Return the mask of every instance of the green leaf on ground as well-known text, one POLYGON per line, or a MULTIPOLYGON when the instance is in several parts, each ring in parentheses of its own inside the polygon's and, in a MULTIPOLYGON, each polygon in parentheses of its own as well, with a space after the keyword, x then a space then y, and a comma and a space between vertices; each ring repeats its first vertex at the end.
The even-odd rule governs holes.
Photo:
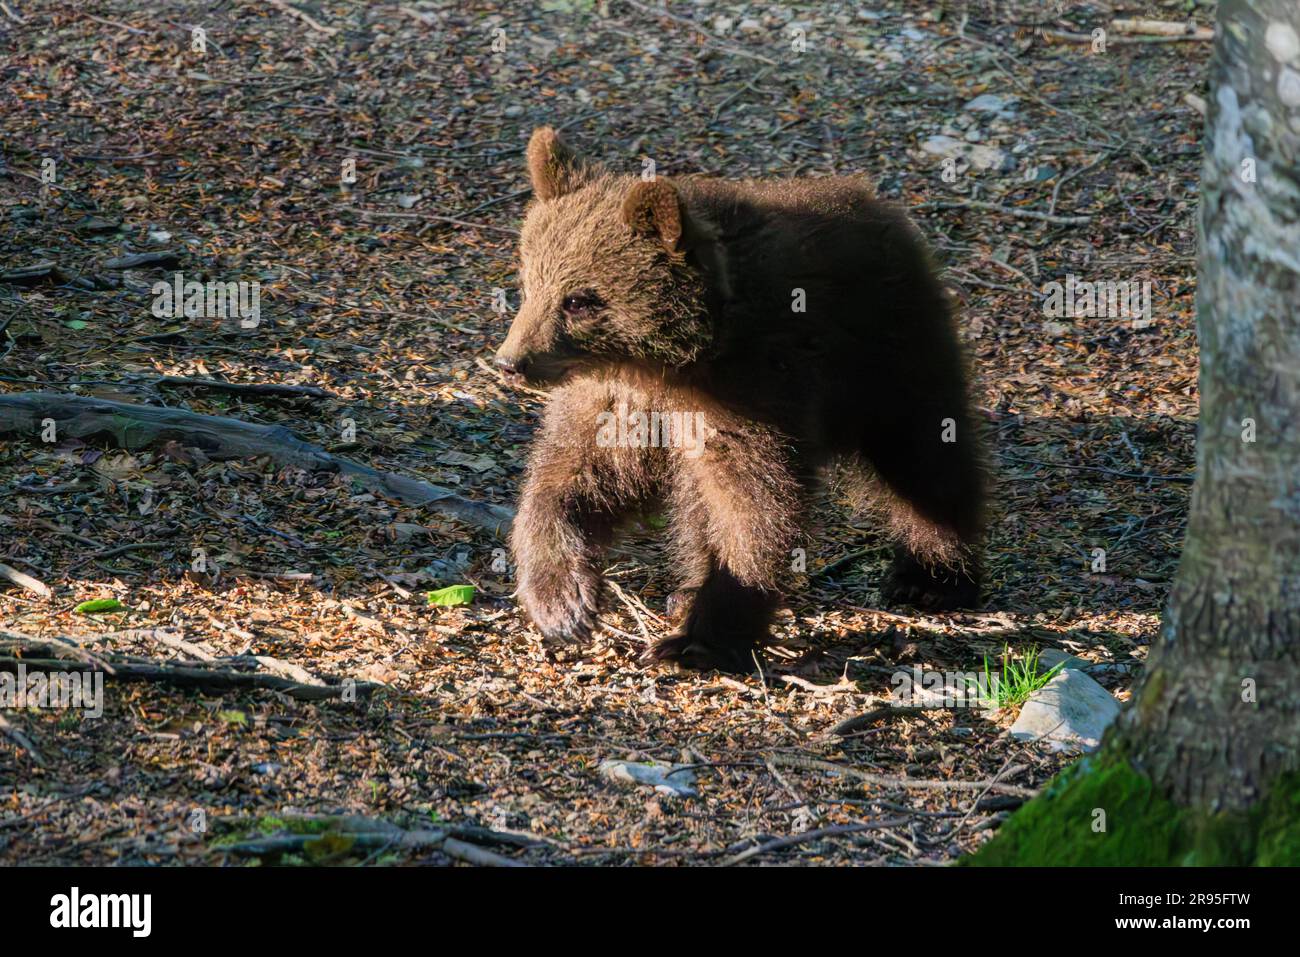
POLYGON ((471 604, 476 590, 473 585, 454 585, 428 592, 427 599, 429 605, 448 607, 471 604))
POLYGON ((98 599, 80 603, 74 608, 74 612, 80 614, 94 614, 128 610, 118 599, 98 599))

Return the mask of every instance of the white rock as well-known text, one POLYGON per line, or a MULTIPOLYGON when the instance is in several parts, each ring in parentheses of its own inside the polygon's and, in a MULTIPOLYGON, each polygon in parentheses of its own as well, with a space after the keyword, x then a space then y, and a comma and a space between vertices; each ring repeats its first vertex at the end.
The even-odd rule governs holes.
POLYGON ((1031 695, 1009 733, 1016 740, 1038 740, 1056 751, 1094 751, 1099 746, 1103 732, 1119 713, 1120 705, 1109 692, 1081 671, 1067 668, 1056 675, 1047 685, 1031 695))
POLYGON ((1279 98, 1284 105, 1293 109, 1300 105, 1300 74, 1284 66, 1279 73, 1278 82, 1278 92, 1279 98))
POLYGON ((1266 46, 1272 56, 1280 63, 1288 63, 1300 56, 1300 39, 1293 27, 1285 23, 1275 22, 1269 24, 1266 30, 1265 37, 1266 46))
POLYGON ((964 105, 963 109, 976 112, 990 112, 1005 116, 1009 115, 1014 112, 1015 98, 1005 98, 989 93, 985 93, 976 97, 964 105))
POLYGON ((694 771, 688 766, 655 761, 649 762, 636 762, 624 760, 604 760, 598 767, 598 773, 608 780, 627 785, 641 785, 653 787, 658 793, 679 797, 697 797, 694 771))
POLYGON ((992 146, 969 144, 947 135, 935 135, 928 138, 921 146, 923 151, 941 157, 963 157, 978 170, 995 170, 1006 171, 1014 166, 1014 161, 1002 150, 992 146))
MULTIPOLYGON (((1069 668, 1087 672, 1094 667, 1093 663, 1055 648, 1046 648, 1041 650, 1038 659, 1038 667, 1039 673, 1046 673, 1059 664, 1064 668, 1069 668)), ((1069 329, 1067 325, 1066 329, 1067 333, 1069 329)))

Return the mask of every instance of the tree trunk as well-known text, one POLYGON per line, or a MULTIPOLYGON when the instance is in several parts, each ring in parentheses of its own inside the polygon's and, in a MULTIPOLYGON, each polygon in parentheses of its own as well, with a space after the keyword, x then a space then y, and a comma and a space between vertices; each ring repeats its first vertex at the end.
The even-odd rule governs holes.
POLYGON ((1197 471, 1186 542, 1160 635, 1131 706, 1104 740, 1100 753, 1081 762, 1021 810, 973 860, 978 864, 1029 863, 1130 864, 1299 863, 1300 859, 1300 514, 1300 85, 1300 7, 1295 0, 1223 0, 1211 72, 1202 186, 1198 283, 1201 405, 1197 471))
POLYGON ((1185 545, 1159 643, 1153 649, 1136 704, 1120 723, 1134 764, 1180 804, 1238 810, 1255 804, 1272 778, 1296 768, 1300 750, 1300 394, 1300 180, 1300 7, 1295 0, 1229 0, 1220 7, 1220 30, 1213 60, 1202 185, 1198 296, 1201 404, 1197 472, 1185 545))

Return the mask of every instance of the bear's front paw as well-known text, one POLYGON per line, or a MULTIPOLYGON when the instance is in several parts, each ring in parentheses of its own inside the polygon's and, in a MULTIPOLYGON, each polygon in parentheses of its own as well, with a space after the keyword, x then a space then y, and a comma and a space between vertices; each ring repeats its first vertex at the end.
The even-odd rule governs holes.
POLYGON ((589 639, 596 628, 601 577, 594 570, 584 567, 575 567, 567 570, 537 575, 527 574, 521 577, 518 595, 530 619, 546 639, 580 642, 589 639))
POLYGON ((738 642, 723 644, 715 643, 693 634, 684 627, 680 627, 649 648, 642 656, 644 660, 662 662, 693 670, 716 670, 734 673, 746 673, 755 670, 755 653, 761 646, 760 642, 738 642))
POLYGON ((938 567, 931 569, 911 555, 904 554, 896 557, 890 569, 889 576, 882 586, 882 596, 889 605, 908 605, 924 611, 939 611, 978 607, 980 588, 978 580, 965 570, 938 567))

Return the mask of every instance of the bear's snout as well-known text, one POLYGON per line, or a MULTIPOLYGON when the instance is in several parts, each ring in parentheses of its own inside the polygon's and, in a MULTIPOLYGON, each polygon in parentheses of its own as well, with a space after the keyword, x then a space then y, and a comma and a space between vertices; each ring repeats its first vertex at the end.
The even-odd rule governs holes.
POLYGON ((525 356, 515 357, 508 355, 502 351, 498 351, 494 358, 495 365, 508 375, 524 375, 530 363, 529 357, 525 356))

